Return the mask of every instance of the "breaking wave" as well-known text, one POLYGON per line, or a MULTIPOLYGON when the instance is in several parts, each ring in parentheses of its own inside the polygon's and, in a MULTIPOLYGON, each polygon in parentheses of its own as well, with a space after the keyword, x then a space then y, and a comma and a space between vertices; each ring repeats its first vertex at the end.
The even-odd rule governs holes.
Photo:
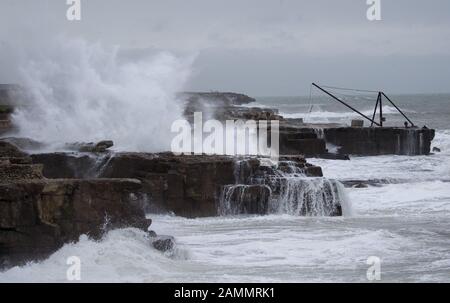
MULTIPOLYGON (((322 110, 319 106, 319 108, 310 112, 304 112, 286 113, 284 112, 280 113, 283 117, 288 118, 303 118, 307 122, 328 122, 332 119, 338 119, 336 120, 352 117, 361 117, 355 112, 337 112, 322 110)), ((383 114, 398 114, 399 112, 392 106, 385 105, 383 108, 383 114)), ((372 116, 373 112, 373 109, 360 111, 364 114, 368 116, 372 116)), ((409 113, 414 113, 414 111, 404 110, 404 112, 409 113)))
POLYGON ((29 50, 19 62, 21 73, 21 84, 26 88, 25 92, 18 96, 22 104, 13 115, 13 123, 19 127, 19 136, 28 137, 47 143, 59 144, 68 142, 113 139, 117 150, 147 151, 158 151, 167 150, 170 146, 170 127, 173 121, 182 117, 181 105, 177 100, 176 93, 182 89, 189 75, 192 58, 180 59, 169 53, 163 52, 130 62, 119 56, 119 48, 109 48, 79 40, 58 39, 38 50, 29 50))

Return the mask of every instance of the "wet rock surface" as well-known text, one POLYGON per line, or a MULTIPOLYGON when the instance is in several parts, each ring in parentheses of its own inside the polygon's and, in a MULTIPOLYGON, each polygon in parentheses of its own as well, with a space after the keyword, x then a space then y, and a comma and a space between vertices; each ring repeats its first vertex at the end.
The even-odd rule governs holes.
POLYGON ((83 179, 96 177, 103 163, 103 157, 96 157, 90 154, 84 153, 79 153, 71 152, 67 153, 63 152, 58 152, 54 153, 43 153, 30 155, 31 159, 34 164, 43 164, 43 176, 47 178, 64 178, 73 179, 79 178, 83 179))
POLYGON ((128 227, 134 227, 146 230, 151 222, 145 216, 142 206, 133 195, 142 186, 138 180, 99 180, 34 180, 0 184, 0 260, 5 264, 43 257, 59 248, 65 243, 78 240, 80 235, 85 234, 95 239, 99 239, 105 231, 115 228, 128 227))
POLYGON ((321 155, 327 153, 326 144, 325 140, 319 138, 314 129, 300 127, 296 127, 286 126, 281 123, 279 132, 280 144, 280 153, 283 154, 300 155, 304 155, 308 157, 321 155))
POLYGON ((175 246, 175 238, 171 236, 161 235, 160 235, 151 240, 152 246, 156 249, 162 252, 167 252, 173 250, 175 246))
MULTIPOLYGON (((224 184, 234 183, 234 158, 226 156, 193 156, 189 155, 177 156, 171 153, 150 154, 140 153, 120 153, 112 157, 102 172, 101 177, 114 178, 139 178, 143 184, 143 191, 147 193, 154 209, 173 212, 177 215, 188 217, 211 216, 217 215, 216 201, 224 184)), ((249 170, 244 174, 250 174, 253 167, 258 165, 258 160, 250 161, 249 170)))
POLYGON ((99 239, 109 229, 125 227, 134 227, 146 230, 152 221, 146 218, 140 192, 142 185, 140 181, 135 179, 45 179, 42 173, 44 164, 32 164, 32 158, 9 143, 0 141, 1 150, 0 169, 0 267, 9 267, 30 260, 36 260, 47 256, 66 243, 78 240, 80 235, 85 234, 95 239, 99 239))
MULTIPOLYGON (((265 158, 220 156, 216 155, 176 155, 172 153, 118 153, 102 158, 92 158, 82 166, 78 165, 74 171, 68 164, 74 162, 73 154, 56 153, 50 154, 33 155, 33 162, 44 165, 44 176, 49 177, 59 177, 62 172, 67 172, 66 177, 73 177, 72 172, 93 171, 89 166, 95 164, 98 178, 133 178, 138 179, 143 183, 140 192, 146 201, 148 212, 165 213, 170 212, 180 216, 189 217, 202 217, 232 214, 266 214, 271 211, 270 204, 277 193, 280 186, 273 183, 275 179, 281 180, 293 177, 288 175, 295 172, 297 178, 305 179, 323 176, 321 168, 308 163, 303 156, 295 155, 282 155, 277 165, 264 163, 265 158), (45 167, 62 167, 53 171, 45 171, 45 167), (220 204, 225 200, 233 205, 226 207, 220 204)), ((296 190, 302 189, 300 183, 307 185, 306 181, 297 180, 296 190)), ((298 200, 306 195, 299 194, 298 200)), ((79 162, 83 158, 74 158, 79 162)), ((318 185, 319 191, 322 185, 318 185)), ((333 215, 339 215, 336 211, 333 215)))
POLYGON ((9 142, 0 140, 0 157, 2 158, 9 157, 13 157, 18 158, 27 156, 28 155, 24 152, 23 152, 17 147, 13 144, 9 142))
POLYGON ((38 150, 47 147, 44 143, 34 140, 30 138, 18 137, 4 137, 0 139, 0 140, 4 142, 7 142, 17 147, 18 149, 26 151, 34 150, 38 150))
MULTIPOLYGON (((277 168, 263 165, 258 158, 238 158, 226 156, 200 155, 175 155, 171 153, 150 154, 134 153, 119 153, 110 159, 100 176, 110 178, 136 178, 141 180, 143 185, 143 192, 148 195, 150 211, 171 212, 177 215, 187 217, 203 217, 224 214, 219 206, 221 200, 229 188, 233 189, 229 194, 228 200, 233 201, 233 214, 268 214, 270 189, 267 185, 259 184, 257 180, 261 180, 272 176, 278 176, 277 168), (234 189, 237 185, 241 190, 234 189)), ((322 177, 321 169, 306 162, 303 156, 286 156, 281 159, 290 159, 296 169, 305 177, 322 177)))
POLYGON ((96 143, 92 142, 87 143, 83 142, 68 143, 64 146, 69 150, 81 152, 100 153, 102 153, 106 152, 108 148, 112 147, 114 144, 112 140, 104 140, 96 143))

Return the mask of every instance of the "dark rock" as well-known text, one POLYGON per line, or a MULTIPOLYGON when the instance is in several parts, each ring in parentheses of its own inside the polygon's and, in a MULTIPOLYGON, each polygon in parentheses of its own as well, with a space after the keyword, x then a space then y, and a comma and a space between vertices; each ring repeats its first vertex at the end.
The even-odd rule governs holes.
POLYGON ((157 233, 156 232, 152 230, 148 230, 147 233, 149 237, 153 238, 157 237, 157 233))
POLYGON ((107 149, 113 146, 114 144, 112 140, 105 140, 97 143, 95 147, 95 150, 99 152, 103 152, 107 149))
POLYGON ((435 152, 441 152, 441 149, 437 147, 433 147, 432 151, 435 152))
POLYGON ((26 157, 27 155, 26 153, 22 152, 19 148, 12 144, 8 142, 0 140, 0 157, 17 157, 15 158, 22 157, 26 157))
POLYGON ((284 123, 280 124, 279 133, 279 144, 280 154, 300 155, 304 155, 308 157, 326 153, 326 145, 325 140, 319 138, 313 129, 299 127, 295 127, 291 125, 287 125, 284 123))
POLYGON ((366 188, 369 186, 367 184, 361 183, 356 185, 355 184, 354 188, 366 188))
POLYGON ((174 237, 161 235, 162 236, 157 236, 156 239, 152 241, 152 244, 154 248, 162 252, 167 252, 173 250, 173 249, 175 246, 175 241, 174 237))
POLYGON ((81 152, 100 153, 103 153, 107 151, 107 149, 113 146, 113 141, 109 140, 103 140, 105 141, 100 141, 97 143, 90 142, 88 143, 82 142, 68 143, 64 146, 69 150, 81 152))
POLYGON ((349 155, 345 154, 344 154, 326 153, 325 154, 321 154, 317 155, 317 158, 325 159, 336 160, 350 160, 350 159, 349 155))
POLYGON ((236 105, 241 105, 257 101, 255 99, 243 94, 227 92, 183 92, 178 95, 184 99, 190 104, 194 104, 198 102, 205 103, 211 103, 216 105, 220 105, 224 106, 225 105, 229 106, 236 105))
POLYGON ((0 264, 18 264, 23 261, 39 259, 47 256, 67 242, 77 241, 80 235, 86 234, 95 239, 99 239, 105 231, 115 228, 134 227, 146 230, 152 221, 146 219, 141 203, 132 197, 141 189, 141 182, 137 180, 117 179, 118 180, 99 179, 95 180, 39 180, 0 184, 0 264))
POLYGON ((282 161, 287 161, 294 162, 298 164, 305 164, 307 163, 306 159, 302 156, 296 155, 280 155, 279 158, 280 163, 284 162, 282 161))
MULTIPOLYGON (((150 154, 140 153, 120 153, 112 157, 101 174, 102 177, 113 178, 137 178, 142 180, 144 192, 148 194, 152 204, 163 210, 173 212, 177 215, 188 217, 211 216, 217 215, 216 201, 222 186, 226 184, 231 184, 235 182, 235 162, 232 157, 224 156, 192 156, 188 155, 176 156, 171 153, 150 154)), ((245 172, 244 177, 250 174, 252 166, 258 166, 259 160, 254 163, 249 160, 249 168, 242 167, 245 172)))
POLYGON ((10 143, 22 150, 30 151, 33 150, 38 150, 44 148, 46 145, 43 143, 29 138, 15 137, 6 137, 0 139, 2 141, 10 143))
MULTIPOLYGON (((83 180, 55 179, 51 180, 45 179, 42 174, 43 164, 31 164, 32 158, 28 157, 16 147, 10 143, 0 141, 2 148, 2 156, 0 163, 0 265, 14 265, 29 260, 35 260, 46 256, 68 242, 76 241, 81 234, 87 234, 97 240, 107 229, 132 226, 146 230, 150 223, 145 217, 140 191, 142 186, 141 181, 134 179, 103 179, 83 180)), ((49 166, 56 171, 61 169, 53 154, 52 158, 54 167, 49 166)))
POLYGON ((369 186, 373 186, 378 187, 387 184, 402 182, 405 182, 401 180, 381 179, 369 179, 367 180, 342 180, 341 182, 345 187, 362 188, 366 188, 369 186))
POLYGON ((32 162, 32 158, 27 156, 28 157, 14 157, 0 158, 1 159, 6 159, 8 160, 10 164, 33 164, 32 162))
MULTIPOLYGON (((25 180, 34 179, 43 179, 42 170, 43 169, 42 165, 36 164, 10 164, 9 159, 8 162, 3 164, 2 165, 0 161, 0 182, 8 182, 25 180)), ((1 195, 0 198, 1 200, 1 195)))
POLYGON ((321 167, 315 166, 308 166, 310 167, 306 167, 306 175, 309 177, 322 177, 323 175, 323 173, 321 167))
POLYGON ((289 173, 296 173, 312 177, 318 177, 322 176, 321 168, 307 163, 304 157, 299 155, 281 155, 278 169, 273 167, 262 165, 257 158, 201 155, 175 155, 171 153, 152 154, 148 153, 120 153, 104 157, 80 156, 68 153, 33 154, 33 163, 44 164, 44 176, 48 178, 76 178, 75 173, 80 177, 98 176, 104 178, 135 178, 142 181, 142 188, 140 192, 147 204, 147 211, 162 213, 172 212, 179 216, 190 217, 196 217, 215 216, 222 213, 218 205, 223 194, 223 189, 228 186, 235 186, 229 197, 234 203, 235 214, 267 214, 270 195, 270 188, 263 182, 272 176, 279 176, 280 172, 289 173), (238 194, 240 184, 243 190, 242 194, 238 194))
MULTIPOLYGON (((149 199, 149 210, 161 212, 172 212, 179 216, 190 217, 196 217, 215 216, 222 213, 218 205, 223 197, 225 188, 230 189, 228 199, 234 203, 232 214, 267 214, 267 206, 270 195, 270 190, 265 184, 258 184, 271 176, 279 175, 275 168, 261 165, 260 161, 255 158, 238 158, 226 156, 190 155, 181 155, 177 156, 171 153, 150 154, 142 153, 118 153, 113 156, 105 166, 100 176, 110 178, 137 178, 141 180, 143 185, 142 191, 149 199)), ((293 170, 298 173, 316 177, 322 176, 321 168, 306 163, 304 157, 298 156, 282 156, 279 169, 289 173, 293 170)))
MULTIPOLYGON (((42 165, 31 164, 31 158, 29 157, 15 146, 8 142, 0 141, 0 183, 21 181, 25 180, 38 179, 43 179, 42 170, 42 165)), ((0 195, 0 199, 2 198, 0 195)))
POLYGON ((236 184, 238 185, 228 185, 224 187, 219 205, 219 211, 220 215, 256 214, 263 215, 268 214, 271 191, 269 186, 260 184, 252 185, 236 184))
POLYGON ((55 179, 60 178, 81 179, 95 177, 105 163, 109 160, 109 156, 105 157, 96 157, 93 155, 74 153, 67 153, 60 152, 56 153, 52 153, 32 154, 31 156, 33 164, 40 164, 44 165, 43 174, 46 178, 51 178, 55 179))
POLYGON ((9 120, 9 115, 2 115, 5 117, 0 117, 0 134, 5 134, 9 132, 12 128, 12 123, 10 119, 9 120))

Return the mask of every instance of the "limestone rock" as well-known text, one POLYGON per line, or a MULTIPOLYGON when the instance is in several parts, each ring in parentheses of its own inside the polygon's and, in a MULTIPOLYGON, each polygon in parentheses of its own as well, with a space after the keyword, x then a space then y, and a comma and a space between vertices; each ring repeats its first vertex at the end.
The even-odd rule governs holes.
POLYGON ((5 182, 17 181, 33 179, 43 179, 42 170, 43 166, 38 164, 34 165, 22 164, 10 164, 10 160, 6 160, 9 162, 6 164, 0 164, 0 182, 4 183, 5 182))
MULTIPOLYGON (((48 153, 32 154, 31 156, 33 164, 40 164, 44 165, 43 170, 43 175, 47 178, 68 178, 72 179, 83 178, 88 178, 95 177, 99 168, 100 168, 103 162, 101 158, 94 157, 88 154, 70 153, 57 152, 55 153, 48 153)), ((109 159, 107 158, 103 159, 107 161, 109 159)))
POLYGON ((88 143, 83 142, 67 143, 65 146, 67 149, 82 152, 103 153, 107 151, 107 149, 113 146, 113 141, 109 140, 104 140, 97 143, 90 142, 88 143))
POLYGON ((0 157, 26 157, 27 155, 26 153, 22 152, 19 148, 12 144, 8 142, 0 140, 0 157))
POLYGON ((21 150, 24 150, 28 151, 33 150, 37 150, 41 149, 45 147, 45 144, 43 143, 30 138, 16 137, 5 137, 0 139, 2 141, 7 142, 15 146, 21 150))
POLYGON ((167 252, 173 250, 173 249, 175 246, 175 241, 174 237, 161 235, 162 236, 157 236, 155 240, 152 241, 152 246, 156 249, 162 252, 167 252))
POLYGON ((151 222, 145 215, 142 205, 132 197, 141 187, 140 181, 123 179, 111 180, 99 179, 97 180, 40 180, 0 184, 0 261, 5 265, 38 258, 46 256, 67 242, 77 241, 80 235, 85 234, 95 239, 99 239, 105 231, 115 228, 134 227, 146 230, 151 222))

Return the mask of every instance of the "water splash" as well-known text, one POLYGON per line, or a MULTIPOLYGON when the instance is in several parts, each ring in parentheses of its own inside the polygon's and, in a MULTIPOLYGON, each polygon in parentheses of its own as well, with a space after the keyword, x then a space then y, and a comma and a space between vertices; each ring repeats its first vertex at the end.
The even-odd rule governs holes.
POLYGON ((273 209, 275 213, 302 216, 334 216, 342 213, 341 207, 342 199, 341 193, 338 188, 342 185, 337 181, 324 178, 309 178, 287 177, 280 180, 281 186, 279 195, 271 201, 273 209))
POLYGON ((182 89, 189 75, 191 60, 182 60, 168 53, 160 53, 130 62, 119 57, 119 48, 106 48, 98 44, 92 44, 85 41, 58 39, 36 51, 30 50, 20 63, 21 69, 21 84, 25 87, 26 91, 17 97, 22 103, 12 117, 14 124, 19 127, 19 136, 28 137, 47 143, 60 143, 81 141, 85 142, 109 139, 114 141, 116 150, 151 151, 160 151, 169 149, 171 140, 170 126, 173 121, 182 117, 181 103, 177 101, 176 93, 182 89))
POLYGON ((255 185, 235 184, 233 185, 228 185, 223 188, 219 204, 219 215, 223 216, 226 215, 253 214, 268 214, 268 202, 271 196, 271 190, 269 186, 265 185, 255 185))

